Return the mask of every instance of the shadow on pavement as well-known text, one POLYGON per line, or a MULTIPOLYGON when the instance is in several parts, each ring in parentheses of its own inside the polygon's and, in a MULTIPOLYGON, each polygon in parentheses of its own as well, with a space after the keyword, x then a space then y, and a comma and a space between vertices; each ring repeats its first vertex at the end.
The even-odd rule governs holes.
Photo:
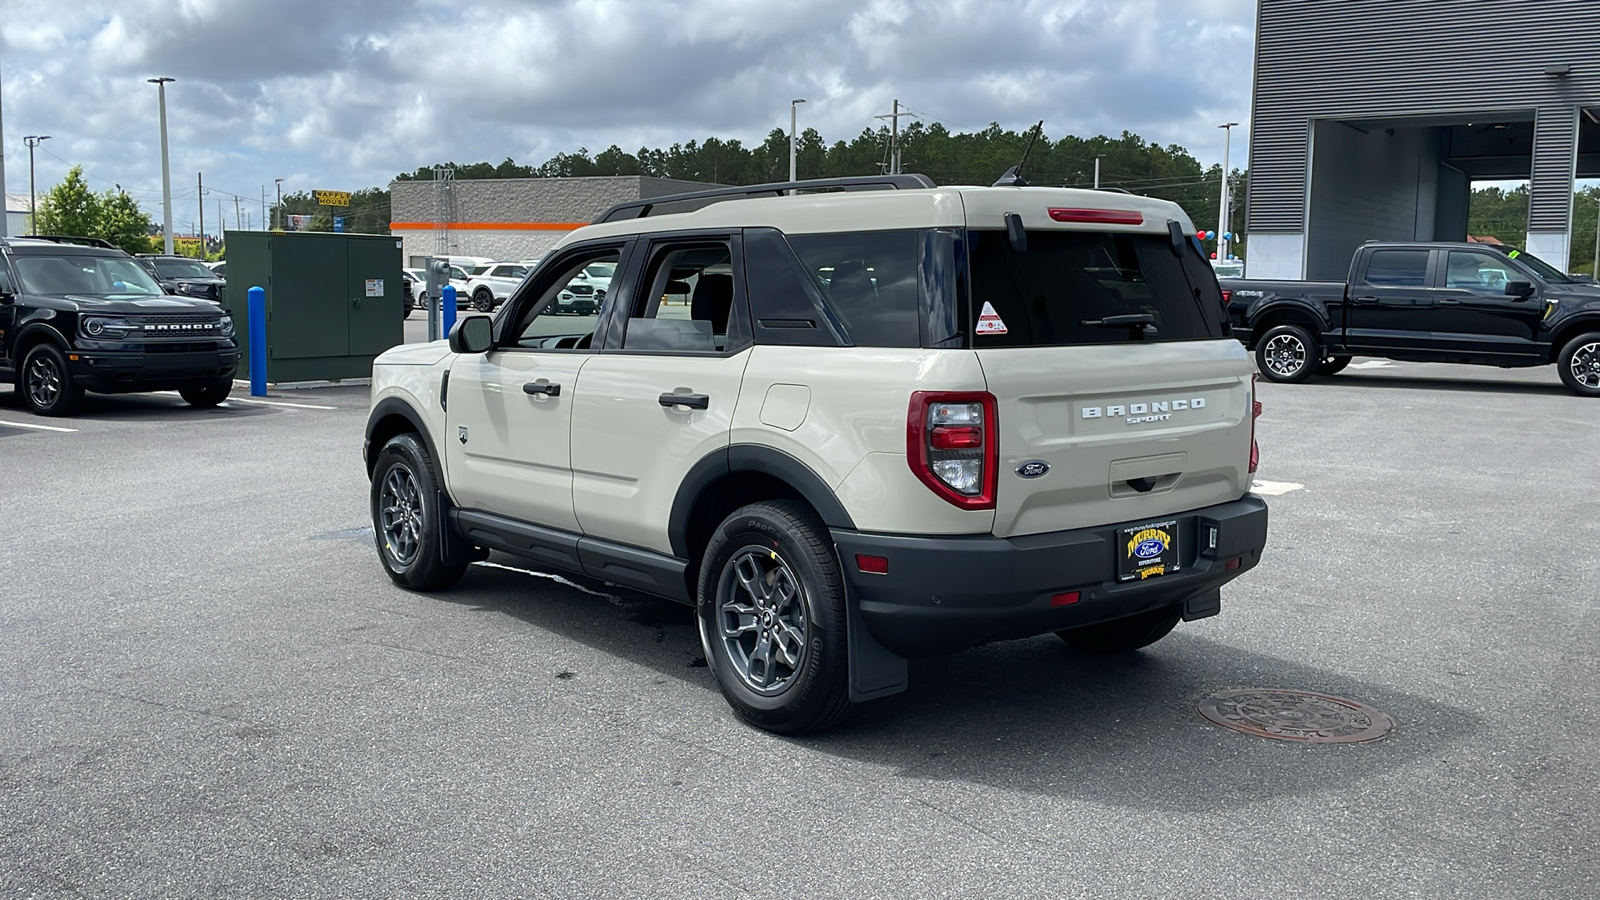
POLYGON ((1484 379, 1440 378, 1421 377, 1412 375, 1388 375, 1346 371, 1336 375, 1314 378, 1311 384, 1387 388, 1499 393, 1574 396, 1551 371, 1552 383, 1538 383, 1484 379))
MULTIPOLYGON (((1189 624, 1146 651, 1119 657, 1095 657, 1075 653, 1052 636, 995 644, 944 657, 912 661, 909 692, 863 705, 835 731, 794 740, 819 751, 884 767, 900 778, 966 782, 1043 795, 1130 807, 1189 812, 1234 808, 1241 802, 1337 792, 1354 782, 1437 755, 1483 725, 1477 717, 1439 701, 1205 638, 1206 622, 1189 624), (1400 724, 1387 739, 1363 745, 1310 745, 1273 741, 1228 731, 1200 719, 1194 704, 1217 691, 1252 687, 1306 690, 1354 699, 1389 714, 1400 724)), ((689 607, 629 595, 604 599, 554 585, 530 593, 529 575, 477 566, 460 591, 437 595, 440 599, 505 614, 704 689, 707 703, 723 704, 706 669, 696 666, 702 652, 689 607)), ((525 563, 496 554, 494 561, 519 568, 525 563)))

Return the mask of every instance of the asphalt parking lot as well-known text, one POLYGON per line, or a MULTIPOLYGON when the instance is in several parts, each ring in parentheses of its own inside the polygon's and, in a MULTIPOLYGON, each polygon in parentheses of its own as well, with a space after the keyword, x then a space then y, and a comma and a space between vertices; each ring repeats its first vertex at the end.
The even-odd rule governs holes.
POLYGON ((1125 660, 1080 658, 1051 636, 913 662, 910 692, 865 706, 834 733, 792 740, 739 725, 714 689, 685 606, 589 594, 495 557, 445 595, 409 595, 384 577, 371 546, 360 452, 366 388, 297 391, 195 411, 173 396, 92 397, 78 419, 38 420, 0 388, 4 541, 0 567, 0 897, 81 897, 1584 897, 1600 886, 1600 553, 1600 403, 1568 395, 1553 373, 1358 361, 1345 375, 1302 386, 1262 385, 1262 477, 1274 492, 1268 556, 1224 593, 1224 610, 1125 660), (1226 731, 1198 717, 1196 702, 1221 690, 1255 687, 1310 690, 1358 700, 1395 717, 1396 732, 1372 744, 1303 746, 1226 731))

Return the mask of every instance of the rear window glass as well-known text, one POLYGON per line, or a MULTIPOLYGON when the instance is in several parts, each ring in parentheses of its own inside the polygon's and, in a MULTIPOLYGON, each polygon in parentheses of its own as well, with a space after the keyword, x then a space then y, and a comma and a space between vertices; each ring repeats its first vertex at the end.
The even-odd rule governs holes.
POLYGON ((826 296, 830 308, 842 323, 853 345, 864 347, 920 347, 921 341, 919 318, 919 255, 922 236, 918 230, 789 235, 788 240, 805 268, 826 296))
POLYGON ((1096 344, 1213 339, 1224 336, 1221 304, 1215 278, 1195 253, 1192 266, 1173 254, 1169 237, 1160 235, 1028 230, 1026 253, 1016 253, 1004 231, 969 231, 971 298, 970 318, 974 348, 1096 344))

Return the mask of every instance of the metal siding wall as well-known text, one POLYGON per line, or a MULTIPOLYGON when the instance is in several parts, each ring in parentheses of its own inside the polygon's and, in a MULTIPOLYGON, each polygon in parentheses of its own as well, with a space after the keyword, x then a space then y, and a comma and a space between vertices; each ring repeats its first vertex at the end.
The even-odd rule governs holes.
POLYGON ((1529 206, 1529 231, 1566 231, 1570 224, 1579 114, 1577 107, 1541 108, 1536 118, 1529 206))
POLYGON ((1495 0, 1259 0, 1250 160, 1251 178, 1248 229, 1253 232, 1299 232, 1305 227, 1306 165, 1309 120, 1488 115, 1537 108, 1600 105, 1600 3, 1593 0, 1521 0, 1511 5, 1495 0), (1543 74, 1546 64, 1571 64, 1573 73, 1564 79, 1543 74))

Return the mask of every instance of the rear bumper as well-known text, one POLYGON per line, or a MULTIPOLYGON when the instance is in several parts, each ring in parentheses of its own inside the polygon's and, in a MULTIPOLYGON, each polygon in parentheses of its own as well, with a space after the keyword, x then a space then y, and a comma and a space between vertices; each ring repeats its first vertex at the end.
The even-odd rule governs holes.
POLYGON ((887 535, 832 529, 846 580, 861 620, 884 647, 904 657, 947 653, 998 640, 1021 638, 1113 619, 1172 604, 1184 604, 1186 619, 1214 615, 1220 608, 1219 587, 1258 564, 1267 535, 1267 506, 1260 498, 1249 494, 1237 501, 1179 514, 1180 570, 1140 582, 1117 582, 1114 549, 1118 525, 1016 537, 887 535), (856 564, 856 554, 888 558, 888 575, 863 574, 856 564), (1052 607, 1052 597, 1077 591, 1077 602, 1052 607), (1217 529, 1216 547, 1209 547, 1210 529, 1217 529))
POLYGON ((169 389, 213 383, 223 378, 231 378, 238 364, 240 353, 236 347, 222 346, 214 349, 177 352, 73 352, 68 359, 74 379, 87 390, 103 393, 122 393, 169 389))

